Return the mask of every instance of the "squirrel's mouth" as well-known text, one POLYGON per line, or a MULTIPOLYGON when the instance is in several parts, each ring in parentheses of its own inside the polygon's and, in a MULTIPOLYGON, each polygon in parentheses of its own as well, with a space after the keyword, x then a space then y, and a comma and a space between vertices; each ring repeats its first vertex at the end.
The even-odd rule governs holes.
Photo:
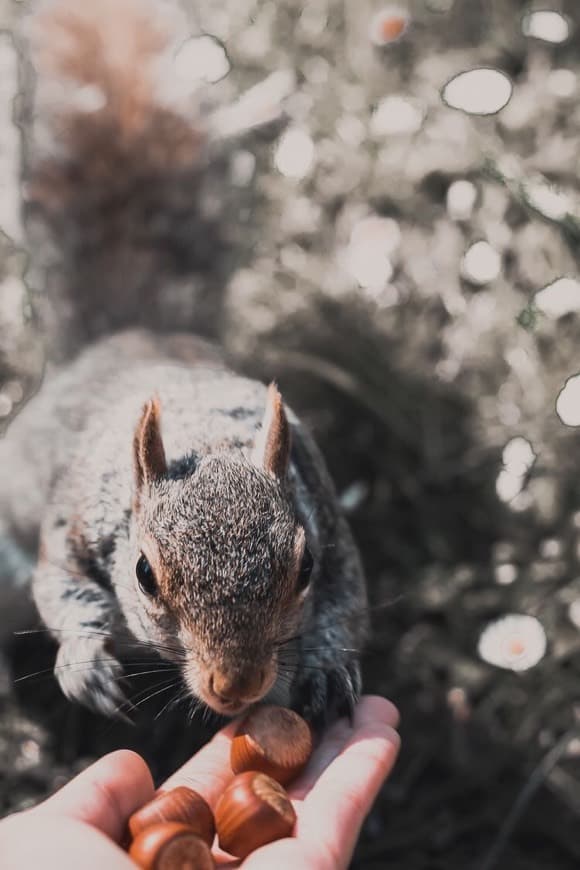
POLYGON ((276 663, 272 661, 266 665, 242 671, 238 669, 230 670, 215 666, 201 670, 194 667, 186 668, 184 676, 192 692, 210 708, 218 714, 230 717, 236 716, 247 708, 263 699, 275 684, 277 677, 276 663))
POLYGON ((251 701, 246 703, 242 701, 221 702, 204 697, 201 699, 215 712, 221 715, 234 717, 241 713, 251 705, 251 701))

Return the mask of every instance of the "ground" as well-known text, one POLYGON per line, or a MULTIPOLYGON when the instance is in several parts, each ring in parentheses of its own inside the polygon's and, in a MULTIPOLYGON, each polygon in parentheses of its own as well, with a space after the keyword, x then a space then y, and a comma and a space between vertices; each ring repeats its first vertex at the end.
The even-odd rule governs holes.
MULTIPOLYGON (((217 205, 221 237, 192 280, 172 289, 167 316, 218 338, 237 367, 264 379, 275 377, 290 404, 309 422, 326 456, 366 563, 374 629, 365 662, 365 689, 390 696, 402 709, 403 755, 364 829, 354 864, 358 868, 572 868, 578 866, 580 797, 580 457, 577 429, 580 401, 569 378, 577 374, 580 212, 579 164, 580 14, 574 0, 526 4, 513 0, 413 0, 400 4, 409 26, 395 43, 373 46, 368 26, 381 5, 371 0, 266 1, 202 0, 189 10, 192 33, 212 34, 218 75, 222 43, 232 69, 208 91, 212 105, 225 105, 273 72, 290 71, 285 117, 227 145, 208 174, 208 195, 217 205), (441 100, 441 89, 458 73, 480 66, 505 72, 514 86, 510 101, 497 114, 466 114, 441 100), (557 45, 533 35, 525 15, 533 8, 559 10, 567 16, 570 37, 557 45), (532 633, 478 645, 483 630, 509 613, 534 617, 532 633), (562 276, 572 281, 537 295, 562 276)), ((152 738, 148 722, 164 705, 154 698, 145 704, 135 728, 110 724, 69 706, 60 697, 50 671, 54 648, 42 634, 10 642, 0 668, 0 812, 32 804, 102 751, 121 744, 139 748, 160 775, 202 739, 198 726, 176 754, 166 754, 179 721, 163 715, 152 738), (43 670, 47 672, 15 684, 13 679, 43 670)), ((18 138, 13 122, 14 54, 7 35, 1 45, 0 159, 3 193, 0 220, 0 412, 8 420, 38 380, 44 356, 33 311, 48 304, 26 285, 25 241, 17 217, 18 138)), ((0 1, 0 23, 12 27, 21 4, 0 1)), ((489 79, 470 99, 492 90, 489 79)))

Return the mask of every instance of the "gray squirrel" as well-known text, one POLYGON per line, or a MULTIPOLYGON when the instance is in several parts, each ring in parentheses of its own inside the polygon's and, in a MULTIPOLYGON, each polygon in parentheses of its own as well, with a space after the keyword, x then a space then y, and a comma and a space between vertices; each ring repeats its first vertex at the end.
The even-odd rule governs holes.
MULTIPOLYGON (((261 700, 292 706, 314 723, 352 711, 361 690, 360 653, 367 631, 366 591, 361 562, 318 448, 276 389, 228 371, 217 348, 193 334, 161 335, 136 328, 97 339, 71 362, 48 374, 40 390, 14 421, 0 445, 3 485, 0 492, 0 534, 17 546, 38 552, 31 588, 41 619, 59 644, 55 673, 65 696, 109 716, 127 709, 120 682, 125 643, 178 664, 188 692, 221 715, 232 716, 261 700)), ((125 0, 93 4, 61 0, 40 8, 34 55, 40 76, 101 97, 88 108, 75 98, 41 110, 35 123, 45 125, 58 145, 28 157, 26 195, 63 253, 72 300, 81 313, 88 293, 108 309, 127 296, 116 275, 139 270, 163 297, 163 274, 158 263, 171 257, 171 201, 183 177, 198 163, 203 138, 196 124, 161 97, 156 77, 167 40, 148 4, 125 0), (123 223, 134 201, 145 196, 150 185, 167 197, 168 228, 153 253, 147 252, 147 229, 127 231, 123 223), (84 258, 102 265, 102 270, 88 277, 84 258)), ((138 293, 129 299, 138 314, 138 293)))

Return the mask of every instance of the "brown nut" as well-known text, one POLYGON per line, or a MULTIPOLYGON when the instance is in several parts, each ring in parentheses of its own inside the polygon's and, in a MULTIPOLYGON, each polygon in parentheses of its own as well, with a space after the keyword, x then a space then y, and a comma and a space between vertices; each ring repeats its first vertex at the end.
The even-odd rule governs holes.
POLYGON ((230 759, 232 769, 235 774, 250 770, 263 772, 283 785, 287 784, 299 774, 305 766, 312 751, 312 734, 309 726, 300 716, 291 710, 276 706, 263 706, 255 709, 242 721, 232 742, 230 759))
POLYGON ((290 836, 296 821, 296 815, 288 795, 279 783, 261 772, 247 771, 235 777, 221 797, 216 807, 215 816, 219 847, 228 853, 242 859, 261 846, 279 839, 290 836))
POLYGON ((195 870, 214 870, 215 865, 208 846, 194 831, 185 824, 174 822, 155 824, 141 831, 130 846, 129 854, 133 861, 143 870, 181 870, 185 867, 195 870))
POLYGON ((211 847, 215 834, 215 825, 212 811, 202 796, 195 791, 185 786, 180 786, 159 795, 152 801, 142 807, 131 816, 128 823, 130 834, 134 838, 145 828, 164 822, 180 822, 186 824, 211 847))

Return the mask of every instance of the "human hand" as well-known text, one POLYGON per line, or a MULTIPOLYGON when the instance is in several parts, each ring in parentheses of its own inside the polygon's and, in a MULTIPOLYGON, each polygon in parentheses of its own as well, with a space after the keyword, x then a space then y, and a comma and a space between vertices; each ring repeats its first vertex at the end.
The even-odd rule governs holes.
MULTIPOLYGON (((315 870, 339 870, 348 866, 362 824, 383 782, 393 767, 399 749, 398 713, 391 703, 375 696, 365 696, 355 710, 353 726, 342 720, 330 728, 315 751, 307 768, 289 790, 298 818, 294 837, 281 840, 258 849, 240 864, 216 850, 216 863, 251 870, 294 870, 299 867, 315 870)), ((0 823, 0 849, 3 870, 40 866, 57 867, 61 870, 102 870, 134 870, 135 865, 119 845, 125 833, 128 818, 134 811, 154 797, 154 787, 148 767, 140 756, 126 749, 110 754, 94 764, 38 807, 12 816, 0 823)), ((230 743, 237 724, 231 723, 162 785, 165 790, 185 784, 201 793, 213 808, 232 776, 229 761, 230 743)))

